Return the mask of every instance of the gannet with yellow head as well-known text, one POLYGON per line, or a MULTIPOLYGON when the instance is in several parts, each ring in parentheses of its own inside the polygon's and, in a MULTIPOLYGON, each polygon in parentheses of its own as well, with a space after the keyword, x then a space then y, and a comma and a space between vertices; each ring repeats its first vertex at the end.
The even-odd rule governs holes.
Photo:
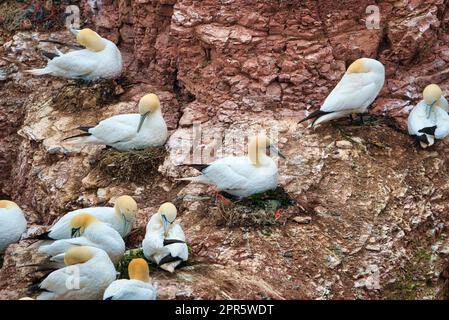
POLYGON ((80 30, 71 30, 76 36, 77 42, 86 49, 72 51, 65 54, 58 51, 58 54, 52 54, 46 68, 29 70, 28 72, 34 75, 43 75, 48 74, 59 77, 74 79, 81 79, 89 81, 104 79, 116 78, 121 74, 123 65, 121 53, 117 47, 113 42, 99 36, 96 32, 88 28, 80 30))
POLYGON ((121 151, 126 151, 136 149, 143 149, 150 147, 162 146, 167 139, 168 135, 167 127, 161 109, 160 100, 156 94, 150 93, 141 98, 138 105, 139 113, 133 114, 124 114, 113 116, 102 121, 94 127, 78 127, 86 132, 84 133, 64 139, 67 143, 76 144, 91 144, 106 145, 121 151))
POLYGON ((78 246, 88 246, 102 249, 107 253, 114 264, 117 265, 125 251, 125 244, 120 234, 107 224, 102 222, 92 215, 88 213, 81 213, 73 217, 70 222, 72 239, 65 239, 57 240, 50 244, 41 245, 38 250, 39 252, 43 252, 53 257, 52 261, 60 261, 57 256, 63 254, 69 249, 78 246))
POLYGON ((39 284, 30 287, 30 292, 41 292, 36 300, 97 300, 102 299, 104 290, 116 279, 116 271, 114 266, 106 252, 98 248, 86 246, 76 246, 66 251, 64 255, 64 267, 51 273, 39 284))
POLYGON ((258 135, 250 139, 248 145, 248 156, 235 157, 235 156, 221 158, 208 165, 187 165, 195 168, 201 171, 202 175, 195 177, 191 177, 179 179, 193 182, 214 185, 219 189, 233 195, 241 198, 264 192, 276 188, 278 184, 278 169, 275 161, 267 155, 267 148, 273 154, 277 154, 282 157, 284 157, 273 144, 269 138, 263 135, 258 135))
POLYGON ((149 273, 148 263, 144 259, 138 258, 139 259, 134 259, 129 263, 128 268, 129 279, 123 279, 117 280, 110 284, 104 293, 103 298, 105 300, 156 300, 157 294, 157 288, 152 285, 149 273))
POLYGON ((114 207, 94 207, 75 210, 68 213, 62 217, 45 233, 36 237, 36 239, 47 240, 71 239, 73 235, 72 233, 73 229, 71 223, 73 218, 78 215, 87 213, 93 216, 100 221, 105 223, 114 229, 124 238, 131 230, 138 211, 138 206, 134 199, 129 196, 125 195, 117 198, 114 207))
POLYGON ((27 222, 24 215, 22 211, 17 204, 11 201, 5 200, 0 200, 0 254, 11 244, 15 243, 19 241, 22 235, 26 230, 27 226, 27 222))
POLYGON ((170 272, 174 272, 175 268, 188 259, 188 250, 184 233, 181 226, 178 224, 174 223, 177 216, 177 209, 172 203, 168 202, 161 205, 157 213, 151 217, 146 227, 146 233, 142 245, 145 257, 156 264, 163 269, 170 272))
POLYGON ((435 143, 435 139, 444 139, 449 133, 449 116, 447 112, 448 108, 448 103, 444 96, 440 87, 435 84, 430 84, 423 90, 423 100, 416 105, 410 113, 408 119, 408 128, 409 134, 416 137, 423 149, 433 145, 435 143))
POLYGON ((300 123, 314 118, 313 126, 349 115, 354 114, 362 114, 366 112, 368 108, 374 101, 383 87, 385 80, 385 69, 382 63, 374 59, 365 58, 361 58, 352 63, 348 68, 346 72, 340 81, 328 96, 319 110, 314 112, 299 122, 300 123))

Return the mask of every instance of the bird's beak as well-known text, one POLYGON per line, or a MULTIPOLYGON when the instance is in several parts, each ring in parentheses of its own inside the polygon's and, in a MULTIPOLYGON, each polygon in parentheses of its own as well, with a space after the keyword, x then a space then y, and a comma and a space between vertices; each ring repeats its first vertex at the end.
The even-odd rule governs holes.
POLYGON ((437 102, 437 100, 435 100, 432 104, 428 105, 426 106, 428 106, 427 111, 427 118, 429 118, 431 113, 431 111, 433 107, 437 102))
POLYGON ((281 153, 279 149, 271 145, 270 146, 270 152, 273 153, 277 154, 279 156, 284 159, 286 159, 284 155, 281 153))
POLYGON ((163 223, 164 232, 165 234, 168 230, 171 223, 168 220, 165 215, 166 214, 162 214, 162 217, 163 223))
POLYGON ((137 131, 138 134, 144 122, 146 117, 147 117, 149 113, 146 113, 142 115, 141 116, 139 124, 137 131))
POLYGON ((69 28, 70 32, 76 36, 77 36, 80 31, 80 30, 75 29, 71 28, 70 29, 69 28))

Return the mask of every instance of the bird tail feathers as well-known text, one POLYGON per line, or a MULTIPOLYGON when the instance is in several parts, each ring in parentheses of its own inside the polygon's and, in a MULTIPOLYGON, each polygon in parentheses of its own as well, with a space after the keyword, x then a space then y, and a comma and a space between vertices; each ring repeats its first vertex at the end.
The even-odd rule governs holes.
POLYGON ((41 69, 35 69, 27 70, 24 72, 31 74, 35 76, 38 76, 48 74, 51 72, 46 69, 48 68, 43 68, 41 69))

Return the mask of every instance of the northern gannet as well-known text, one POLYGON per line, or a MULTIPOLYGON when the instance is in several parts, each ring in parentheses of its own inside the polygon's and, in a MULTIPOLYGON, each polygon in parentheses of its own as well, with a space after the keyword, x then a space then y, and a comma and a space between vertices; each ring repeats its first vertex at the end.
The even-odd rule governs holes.
POLYGON ((104 290, 116 279, 116 271, 113 264, 104 250, 92 247, 81 246, 69 249, 64 255, 64 262, 66 266, 51 273, 40 283, 29 288, 31 292, 37 291, 41 292, 36 300, 98 300, 102 298, 104 290))
POLYGON ((48 74, 59 77, 74 79, 82 79, 87 81, 91 81, 101 79, 109 79, 118 77, 122 71, 122 57, 120 51, 114 43, 100 36, 95 32, 88 28, 80 30, 71 30, 76 36, 77 42, 86 48, 86 49, 72 51, 65 54, 58 52, 58 54, 46 55, 50 60, 45 68, 29 70, 28 72, 34 75, 43 75, 48 74))
POLYGON ((136 149, 143 149, 150 147, 162 146, 167 139, 168 135, 167 127, 161 111, 160 101, 156 94, 147 94, 139 101, 139 114, 124 114, 113 116, 102 121, 94 127, 79 127, 79 129, 85 131, 85 133, 64 139, 64 141, 75 144, 93 144, 106 145, 114 148, 120 151, 126 151, 136 149))
POLYGON ((186 165, 201 171, 202 175, 195 177, 182 178, 177 180, 185 180, 197 183, 210 184, 227 193, 241 198, 264 192, 276 188, 278 184, 278 169, 275 161, 265 154, 268 147, 272 153, 275 153, 284 158, 277 148, 273 146, 269 138, 260 135, 250 139, 248 146, 248 156, 233 157, 235 156, 221 158, 208 165, 186 165))
POLYGON ((5 200, 0 200, 0 253, 2 252, 11 244, 19 241, 22 235, 26 230, 27 226, 27 222, 24 215, 22 211, 17 204, 11 201, 5 200))
POLYGON ((157 290, 151 283, 148 264, 144 259, 138 258, 139 259, 134 259, 129 263, 128 268, 129 279, 123 279, 117 280, 111 283, 104 293, 103 298, 105 300, 156 300, 157 294, 157 290))
POLYGON ((71 218, 71 228, 72 239, 67 239, 57 240, 50 244, 44 244, 39 247, 38 251, 46 253, 58 261, 58 255, 64 254, 70 248, 78 246, 88 246, 102 249, 107 253, 114 264, 117 265, 125 251, 125 244, 120 234, 108 225, 100 221, 92 215, 87 213, 82 213, 71 218))
POLYGON ((435 139, 444 139, 449 133, 449 116, 447 112, 448 104, 440 87, 434 83, 426 87, 423 92, 423 100, 416 105, 410 113, 408 119, 408 128, 409 134, 416 137, 423 148, 431 146, 435 143, 435 139))
POLYGON ((365 113, 369 107, 377 97, 383 86, 385 81, 385 69, 382 63, 376 60, 367 58, 361 58, 352 63, 347 70, 345 74, 340 81, 328 96, 319 110, 314 112, 299 122, 301 123, 310 119, 315 119, 312 124, 313 126, 349 115, 356 113, 361 114, 365 113))
POLYGON ((94 216, 99 220, 107 224, 117 231, 123 238, 130 232, 138 210, 137 204, 133 198, 129 196, 119 196, 115 202, 114 207, 96 207, 80 209, 69 212, 60 219, 45 233, 36 237, 36 239, 47 240, 53 240, 68 239, 72 238, 72 233, 71 221, 76 216, 84 213, 88 213, 94 216))
POLYGON ((154 262, 163 269, 170 272, 174 272, 175 268, 184 261, 187 261, 188 257, 188 248, 185 242, 185 236, 181 226, 178 224, 174 224, 174 220, 176 219, 177 211, 176 207, 171 203, 163 203, 160 207, 157 213, 151 217, 146 227, 146 233, 142 245, 144 254, 147 259, 154 262))

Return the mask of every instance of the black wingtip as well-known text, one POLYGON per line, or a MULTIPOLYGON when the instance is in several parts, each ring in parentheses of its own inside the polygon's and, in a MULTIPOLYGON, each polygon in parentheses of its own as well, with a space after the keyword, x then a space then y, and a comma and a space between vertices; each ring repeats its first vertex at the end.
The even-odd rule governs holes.
POLYGON ((103 300, 109 301, 113 299, 113 296, 111 296, 106 298, 103 300))
POLYGON ((185 244, 185 241, 174 239, 164 239, 163 244, 165 246, 177 243, 185 244))
POLYGON ((429 145, 430 143, 426 135, 424 134, 420 136, 416 136, 417 140, 420 142, 426 144, 424 145, 429 145))
POLYGON ((427 127, 419 130, 418 132, 423 133, 430 135, 435 135, 435 132, 437 128, 437 126, 433 126, 431 127, 427 127))
POLYGON ((72 139, 80 137, 91 136, 91 134, 87 132, 85 133, 84 133, 73 136, 63 139, 62 141, 66 141, 72 139))
POLYGON ((164 265, 164 264, 177 261, 181 261, 182 259, 179 257, 174 257, 170 254, 166 256, 159 261, 158 266, 164 265))
POLYGON ((30 239, 39 240, 56 240, 54 239, 49 236, 50 232, 51 231, 47 231, 47 232, 31 237, 30 239))
POLYGON ((41 53, 47 58, 51 60, 52 60, 57 57, 59 57, 59 55, 55 53, 44 51, 41 53))
POLYGON ((91 128, 94 128, 91 126, 81 126, 76 129, 86 132, 87 134, 91 128))
POLYGON ((324 115, 331 113, 332 112, 326 112, 319 110, 317 110, 309 115, 305 118, 299 121, 298 124, 300 124, 308 120, 318 118, 324 115))

